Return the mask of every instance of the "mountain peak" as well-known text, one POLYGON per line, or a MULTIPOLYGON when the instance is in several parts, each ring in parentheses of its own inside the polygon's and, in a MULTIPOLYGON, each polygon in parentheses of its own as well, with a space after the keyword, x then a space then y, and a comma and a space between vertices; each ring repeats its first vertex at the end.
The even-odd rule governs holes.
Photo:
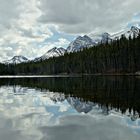
POLYGON ((140 33, 140 29, 138 27, 134 26, 132 26, 130 30, 131 31, 136 34, 140 33))
POLYGON ((89 36, 85 35, 82 37, 85 38, 91 39, 89 36))
POLYGON ((27 58, 21 55, 19 56, 15 56, 11 59, 6 61, 4 61, 1 63, 8 64, 17 64, 27 62, 29 61, 27 58))
POLYGON ((78 36, 76 39, 76 40, 80 40, 84 38, 82 36, 78 36))
POLYGON ((47 52, 50 53, 48 52, 52 52, 58 49, 57 48, 57 47, 55 47, 51 49, 47 52))
POLYGON ((59 48, 55 47, 49 50, 43 55, 40 57, 35 59, 34 61, 36 62, 37 61, 44 60, 48 59, 52 57, 56 57, 64 55, 64 53, 67 51, 63 48, 61 47, 59 48))
POLYGON ((67 49, 68 54, 69 53, 72 52, 76 52, 83 49, 84 48, 88 48, 95 45, 95 44, 91 38, 89 36, 85 35, 83 36, 78 36, 75 40, 70 43, 67 49))
POLYGON ((15 56, 11 59, 21 59, 21 58, 25 60, 29 60, 27 58, 21 55, 17 56, 15 56))

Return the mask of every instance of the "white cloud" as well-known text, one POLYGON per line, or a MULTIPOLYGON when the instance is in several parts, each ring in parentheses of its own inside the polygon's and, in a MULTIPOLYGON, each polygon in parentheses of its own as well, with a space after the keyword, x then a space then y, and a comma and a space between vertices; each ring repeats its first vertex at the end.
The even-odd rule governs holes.
POLYGON ((37 8, 38 4, 39 4, 37 0, 30 0, 26 1, 22 0, 12 0, 14 1, 8 0, 0 0, 1 3, 0 8, 0 27, 1 31, 0 36, 0 61, 7 60, 5 59, 10 59, 15 55, 24 55, 27 57, 32 58, 37 56, 39 51, 38 52, 38 48, 37 44, 41 44, 45 39, 50 37, 54 34, 48 28, 49 26, 45 24, 41 24, 37 22, 37 19, 41 14, 40 10, 37 8), (7 50, 6 48, 12 48, 7 50))

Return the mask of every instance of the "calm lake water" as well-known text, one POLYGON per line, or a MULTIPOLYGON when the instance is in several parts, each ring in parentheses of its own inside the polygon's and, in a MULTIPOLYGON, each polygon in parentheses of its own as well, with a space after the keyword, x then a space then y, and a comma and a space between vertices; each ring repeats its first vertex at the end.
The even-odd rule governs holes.
POLYGON ((30 78, 1 78, 0 81, 0 140, 78 140, 76 139, 83 140, 140 140, 140 77, 113 77, 109 76, 104 77, 98 76, 85 76, 83 77, 62 77, 30 78))

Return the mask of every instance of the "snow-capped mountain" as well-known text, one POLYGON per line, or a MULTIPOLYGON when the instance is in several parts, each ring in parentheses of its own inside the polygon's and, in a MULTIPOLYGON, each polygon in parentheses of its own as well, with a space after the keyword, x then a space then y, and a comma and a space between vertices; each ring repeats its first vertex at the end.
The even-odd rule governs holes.
POLYGON ((106 32, 101 34, 89 34, 89 36, 85 35, 83 37, 81 36, 77 37, 75 40, 70 43, 67 49, 68 54, 69 53, 72 52, 76 52, 82 50, 83 48, 87 48, 91 47, 96 46, 101 43, 112 42, 110 41, 115 40, 121 38, 122 34, 123 35, 127 38, 129 38, 130 35, 132 39, 135 35, 136 38, 140 33, 140 29, 137 27, 133 26, 129 29, 127 29, 122 31, 115 34, 110 34, 106 32))
POLYGON ((22 56, 15 56, 11 59, 6 61, 4 61, 1 63, 8 64, 17 64, 25 62, 28 62, 29 61, 26 57, 22 56))
POLYGON ((64 54, 66 50, 63 48, 59 48, 55 47, 53 48, 45 53, 45 54, 40 57, 35 59, 34 61, 44 60, 48 59, 52 57, 58 57, 64 55, 64 54))
POLYGON ((132 39, 135 35, 136 38, 140 33, 140 29, 137 27, 133 26, 129 29, 124 30, 112 35, 111 37, 113 40, 120 39, 120 38, 123 34, 126 38, 129 38, 131 36, 132 39))
POLYGON ((97 44, 91 39, 91 38, 86 35, 82 36, 84 37, 80 36, 75 39, 75 40, 70 43, 67 49, 68 54, 69 53, 72 52, 76 52, 81 50, 86 47, 87 48, 91 47, 97 44))

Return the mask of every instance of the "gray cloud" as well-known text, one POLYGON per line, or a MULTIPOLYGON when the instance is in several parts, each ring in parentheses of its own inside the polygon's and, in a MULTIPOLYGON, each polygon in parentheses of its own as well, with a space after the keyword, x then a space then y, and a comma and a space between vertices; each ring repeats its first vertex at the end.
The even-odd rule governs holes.
POLYGON ((62 31, 69 33, 88 33, 94 30, 99 31, 105 31, 103 30, 112 31, 116 31, 122 27, 126 26, 127 23, 130 22, 134 14, 140 11, 139 4, 140 6, 140 1, 134 0, 107 0, 109 1, 101 0, 58 0, 60 1, 52 0, 40 0, 41 2, 40 8, 42 12, 42 16, 38 20, 43 23, 48 23, 57 24, 62 31))
POLYGON ((7 29, 11 28, 12 24, 13 24, 14 20, 19 18, 20 12, 18 11, 22 10, 17 6, 20 4, 20 0, 0 0, 0 26, 1 30, 3 28, 7 28, 7 29))

